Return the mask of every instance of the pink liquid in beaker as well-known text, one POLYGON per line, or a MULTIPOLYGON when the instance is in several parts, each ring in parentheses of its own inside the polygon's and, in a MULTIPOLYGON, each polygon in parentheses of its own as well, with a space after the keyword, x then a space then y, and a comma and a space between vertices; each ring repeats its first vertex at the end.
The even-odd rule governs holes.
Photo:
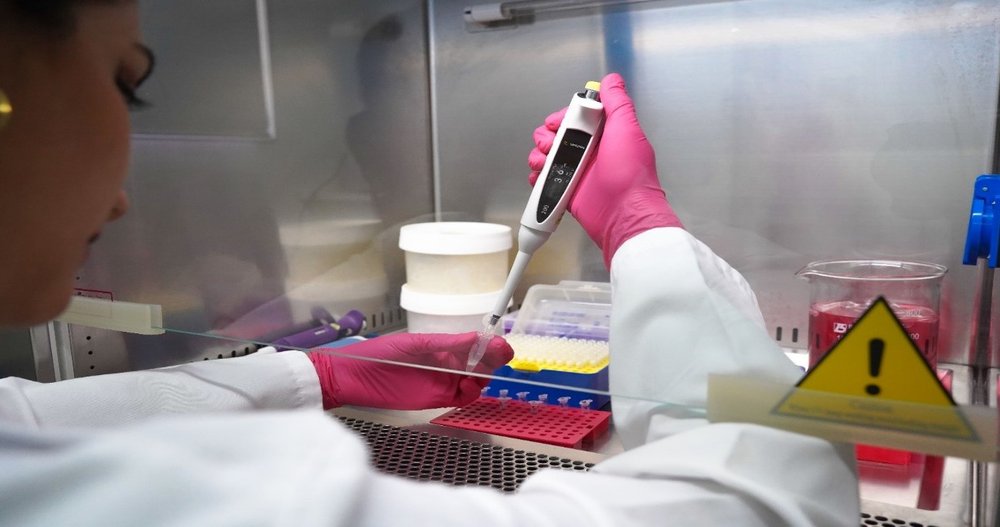
MULTIPOLYGON (((848 331, 869 306, 851 301, 840 301, 811 306, 809 313, 809 368, 813 367, 848 331)), ((937 365, 938 314, 930 307, 908 304, 890 303, 891 308, 921 353, 927 359, 933 370, 937 365)))

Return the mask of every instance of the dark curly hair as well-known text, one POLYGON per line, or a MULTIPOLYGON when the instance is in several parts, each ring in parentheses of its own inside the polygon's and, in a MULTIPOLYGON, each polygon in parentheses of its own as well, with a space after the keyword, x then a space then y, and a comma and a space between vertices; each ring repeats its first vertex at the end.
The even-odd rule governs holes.
POLYGON ((73 9, 78 0, 0 0, 0 6, 4 7, 6 12, 21 21, 33 23, 40 27, 61 31, 71 29, 74 21, 73 9))
POLYGON ((14 23, 23 22, 31 24, 36 28, 61 33, 71 32, 75 26, 75 8, 81 4, 92 3, 115 3, 117 0, 0 0, 0 14, 5 14, 11 16, 14 23))

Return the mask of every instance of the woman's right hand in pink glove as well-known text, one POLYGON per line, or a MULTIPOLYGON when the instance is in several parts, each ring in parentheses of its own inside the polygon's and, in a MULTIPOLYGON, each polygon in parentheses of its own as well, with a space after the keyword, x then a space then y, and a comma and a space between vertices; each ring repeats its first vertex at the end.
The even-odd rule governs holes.
MULTIPOLYGON (((605 113, 603 134, 589 166, 583 174, 569 205, 569 210, 603 252, 605 264, 609 269, 613 255, 624 242, 637 234, 656 227, 683 227, 667 200, 657 176, 654 151, 638 122, 633 103, 625 88, 624 81, 620 75, 612 73, 602 79, 600 94, 605 113)), ((533 186, 542 169, 564 115, 565 109, 549 116, 534 133, 535 149, 529 154, 529 165, 532 170, 529 180, 533 186)))

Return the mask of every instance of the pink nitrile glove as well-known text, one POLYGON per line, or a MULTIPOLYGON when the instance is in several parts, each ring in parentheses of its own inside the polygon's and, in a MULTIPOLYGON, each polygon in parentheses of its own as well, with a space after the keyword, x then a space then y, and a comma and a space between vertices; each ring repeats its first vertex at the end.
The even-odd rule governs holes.
MULTIPOLYGON (((604 106, 605 118, 603 133, 591 161, 583 174, 569 203, 569 210, 602 251, 606 267, 610 268, 611 259, 619 247, 631 237, 653 228, 662 227, 683 227, 667 200, 658 178, 654 151, 639 124, 632 101, 619 74, 613 72, 602 79, 600 97, 604 106)), ((534 133, 535 148, 530 153, 528 163, 532 171, 528 179, 533 186, 542 169, 566 110, 564 109, 550 115, 534 133)))
MULTIPOLYGON (((349 405, 399 410, 415 410, 468 405, 480 396, 481 390, 490 379, 463 375, 469 354, 478 337, 476 332, 459 334, 420 334, 402 333, 383 336, 332 350, 339 355, 332 355, 316 349, 308 354, 316 369, 320 381, 324 410, 349 405), (458 371, 446 372, 362 360, 354 357, 389 360, 401 363, 429 366, 458 371)), ((514 354, 509 344, 501 337, 493 337, 474 372, 488 374, 510 361, 514 354)))

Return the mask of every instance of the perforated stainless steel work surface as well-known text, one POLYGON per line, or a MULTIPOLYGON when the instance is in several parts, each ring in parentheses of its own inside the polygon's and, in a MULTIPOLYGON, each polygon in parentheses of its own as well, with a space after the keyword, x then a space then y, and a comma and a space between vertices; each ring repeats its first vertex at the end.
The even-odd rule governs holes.
POLYGON ((927 523, 923 521, 916 521, 913 519, 903 519, 895 517, 878 514, 873 514, 862 512, 861 517, 860 527, 870 527, 874 526, 883 527, 937 527, 936 523, 927 523))
POLYGON ((371 449, 373 465, 380 471, 417 480, 442 482, 454 485, 476 485, 493 487, 504 492, 514 492, 527 477, 542 468, 588 471, 594 464, 564 458, 411 430, 348 417, 337 417, 346 425, 364 437, 371 449))
POLYGON ((890 517, 879 515, 874 515, 867 513, 862 513, 860 527, 876 526, 883 527, 897 527, 901 526, 910 527, 936 527, 935 524, 927 524, 915 521, 910 521, 898 518, 890 517))
MULTIPOLYGON (((437 481, 457 486, 476 485, 492 487, 507 493, 513 493, 528 476, 542 468, 582 471, 589 471, 594 463, 436 434, 378 423, 356 417, 336 416, 340 421, 363 437, 371 449, 372 462, 378 471, 422 481, 437 481)), ((859 527, 879 526, 884 527, 933 527, 944 524, 937 523, 933 513, 906 508, 867 503, 875 508, 861 513, 859 527)))

